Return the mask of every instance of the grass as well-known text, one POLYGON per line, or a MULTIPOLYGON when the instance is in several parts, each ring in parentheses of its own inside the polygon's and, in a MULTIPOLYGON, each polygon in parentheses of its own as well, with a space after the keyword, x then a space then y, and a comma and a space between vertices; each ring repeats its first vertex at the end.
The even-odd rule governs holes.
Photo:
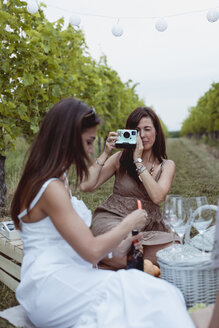
POLYGON ((18 138, 16 142, 16 147, 14 151, 7 151, 6 156, 6 161, 5 165, 6 175, 7 197, 7 211, 13 195, 13 194, 21 174, 24 164, 26 153, 28 149, 28 145, 25 139, 23 138, 18 138))
MULTIPOLYGON (((179 138, 181 139, 168 139, 168 157, 174 160, 176 164, 176 172, 170 193, 180 194, 185 197, 190 197, 195 196, 206 195, 210 204, 217 204, 217 200, 219 196, 219 160, 212 154, 212 148, 207 147, 187 139, 179 138)), ((219 149, 215 149, 215 153, 219 153, 219 149)))
MULTIPOLYGON (((172 139, 168 139, 167 148, 168 157, 176 162, 176 173, 170 193, 180 194, 185 197, 203 195, 207 196, 209 203, 213 204, 217 204, 217 200, 219 196, 219 151, 215 146, 215 149, 202 144, 199 144, 192 140, 181 138, 176 138, 172 139)), ((6 180, 8 191, 8 204, 9 204, 21 172, 24 155, 23 155, 27 148, 27 145, 23 139, 19 139, 15 152, 7 153, 6 168, 7 175, 6 180)), ((88 193, 76 192, 76 196, 84 200, 87 205, 92 211, 111 194, 113 185, 114 177, 94 192, 88 193)), ((17 303, 14 293, 5 286, 4 284, 0 283, 0 310, 16 305, 17 303)), ((4 323, 6 322, 0 318, 0 327, 8 328, 14 326, 4 323)))

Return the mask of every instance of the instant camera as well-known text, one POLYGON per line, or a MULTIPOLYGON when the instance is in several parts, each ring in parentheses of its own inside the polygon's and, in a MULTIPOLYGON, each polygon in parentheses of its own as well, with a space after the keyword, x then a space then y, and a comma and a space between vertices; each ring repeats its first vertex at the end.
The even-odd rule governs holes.
POLYGON ((137 137, 137 130, 122 129, 118 129, 120 130, 117 130, 117 139, 115 144, 116 148, 133 149, 136 147, 137 137))

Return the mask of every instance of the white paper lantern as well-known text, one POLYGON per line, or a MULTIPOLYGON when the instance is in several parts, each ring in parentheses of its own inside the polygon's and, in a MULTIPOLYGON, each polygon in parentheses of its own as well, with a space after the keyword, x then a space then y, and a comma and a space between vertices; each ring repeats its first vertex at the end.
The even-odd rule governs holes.
POLYGON ((35 1, 31 0, 29 1, 28 2, 27 6, 27 10, 30 14, 34 14, 38 11, 38 7, 35 1))
POLYGON ((122 26, 118 23, 116 24, 112 27, 112 34, 117 37, 118 37, 122 36, 124 32, 123 33, 123 29, 122 26))
POLYGON ((155 24, 155 28, 158 30, 156 31, 163 32, 167 29, 168 25, 165 19, 161 18, 157 20, 155 24))
POLYGON ((81 17, 77 15, 74 15, 70 17, 69 21, 72 27, 77 26, 79 26, 81 22, 81 17))
POLYGON ((209 10, 206 15, 207 20, 212 23, 217 21, 219 18, 219 12, 215 9, 213 8, 209 10))

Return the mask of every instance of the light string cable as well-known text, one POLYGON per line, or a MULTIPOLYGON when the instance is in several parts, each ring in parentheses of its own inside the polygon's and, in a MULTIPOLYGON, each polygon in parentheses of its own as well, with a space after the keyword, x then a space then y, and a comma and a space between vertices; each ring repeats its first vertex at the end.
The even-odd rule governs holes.
MULTIPOLYGON (((119 17, 121 20, 128 19, 140 19, 144 20, 151 19, 159 19, 161 16, 167 18, 180 16, 192 14, 196 14, 204 12, 206 12, 212 8, 206 8, 204 9, 196 10, 183 12, 174 14, 170 14, 157 16, 119 16, 119 17)), ((89 16, 101 18, 114 19, 118 19, 118 16, 101 15, 99 14, 85 13, 68 10, 67 9, 52 5, 47 4, 47 7, 49 7, 63 11, 74 14, 84 16, 89 16)), ((215 9, 219 9, 219 6, 216 6, 215 9)))
MULTIPOLYGON (((74 11, 68 10, 54 5, 46 4, 46 7, 48 7, 62 11, 67 12, 71 15, 69 21, 69 22, 73 27, 81 25, 81 16, 86 16, 102 18, 106 19, 117 20, 117 22, 112 28, 112 34, 117 37, 122 36, 124 32, 123 28, 120 23, 121 20, 156 20, 155 27, 159 32, 164 32, 168 28, 168 24, 166 20, 168 18, 176 17, 206 12, 206 17, 209 22, 213 23, 219 20, 219 15, 218 6, 208 9, 210 8, 189 11, 185 11, 180 13, 170 14, 159 16, 119 16, 105 15, 89 13, 85 13, 74 11)), ((27 11, 32 14, 36 13, 40 6, 39 4, 40 0, 28 0, 27 11)))

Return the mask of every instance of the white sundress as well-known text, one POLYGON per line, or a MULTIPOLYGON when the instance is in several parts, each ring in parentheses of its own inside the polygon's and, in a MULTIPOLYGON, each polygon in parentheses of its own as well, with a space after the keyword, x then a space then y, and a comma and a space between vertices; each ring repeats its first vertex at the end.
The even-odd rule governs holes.
MULTIPOLYGON (((23 223, 22 218, 27 214, 26 210, 19 215, 21 223, 21 233, 24 255, 21 272, 21 281, 16 291, 16 296, 19 302, 24 308, 29 318, 36 327, 45 328, 135 328, 195 328, 187 312, 181 292, 175 287, 167 282, 135 269, 114 271, 94 269, 92 264, 86 261, 67 243, 56 229, 49 217, 34 223, 23 223)), ((89 225, 91 221, 91 212, 82 201, 72 196, 72 205, 81 218, 89 225)), ((44 184, 31 204, 31 209, 35 206, 50 182, 58 179, 50 179, 44 184)))

